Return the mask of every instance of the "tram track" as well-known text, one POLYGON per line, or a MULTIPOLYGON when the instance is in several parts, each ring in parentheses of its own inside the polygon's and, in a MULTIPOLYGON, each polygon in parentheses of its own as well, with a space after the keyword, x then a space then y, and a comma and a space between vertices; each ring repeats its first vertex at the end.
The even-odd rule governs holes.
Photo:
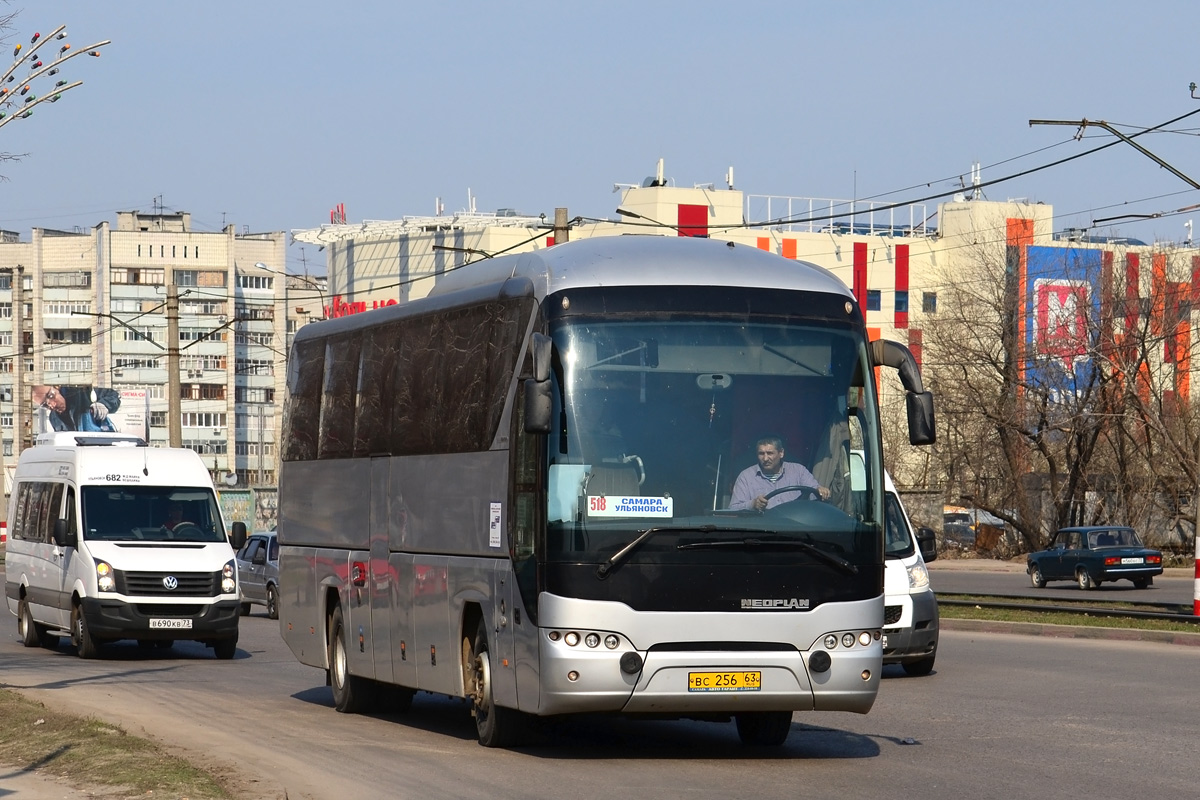
POLYGON ((1086 601, 1020 602, 1022 598, 1002 595, 958 594, 939 594, 936 598, 940 606, 976 608, 1020 612, 1073 615, 1083 617, 1097 617, 1169 621, 1195 624, 1200 626, 1200 616, 1193 615, 1190 607, 1174 603, 1109 603, 1099 606, 1086 601))

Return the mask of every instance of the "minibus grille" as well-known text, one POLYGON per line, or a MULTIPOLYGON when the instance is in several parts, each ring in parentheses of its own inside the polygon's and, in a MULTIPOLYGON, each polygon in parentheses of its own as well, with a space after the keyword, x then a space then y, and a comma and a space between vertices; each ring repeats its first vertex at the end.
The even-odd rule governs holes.
POLYGON ((898 605, 885 606, 885 616, 884 625, 895 625, 900 621, 902 614, 902 607, 898 605))
POLYGON ((211 572, 140 572, 126 571, 118 576, 118 592, 123 579, 124 586, 123 593, 132 596, 171 596, 210 597, 218 593, 219 573, 211 572), (167 588, 168 578, 174 578, 177 583, 176 589, 167 588))

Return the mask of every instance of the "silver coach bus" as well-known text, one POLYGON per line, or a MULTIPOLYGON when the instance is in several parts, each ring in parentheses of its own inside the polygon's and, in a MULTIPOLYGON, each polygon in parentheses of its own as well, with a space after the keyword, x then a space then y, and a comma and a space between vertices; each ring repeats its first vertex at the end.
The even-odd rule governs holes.
POLYGON ((882 663, 884 486, 875 369, 897 367, 907 395, 910 442, 924 445, 934 439, 932 400, 908 351, 897 343, 868 342, 862 310, 844 285, 826 270, 733 243, 703 239, 627 236, 573 241, 536 252, 481 261, 442 276, 428 298, 304 327, 295 337, 289 367, 280 485, 280 618, 283 637, 300 662, 326 670, 338 711, 406 708, 416 690, 469 698, 482 744, 511 745, 534 717, 590 711, 734 721, 744 744, 781 744, 797 710, 869 711, 877 693, 882 663), (738 473, 756 464, 756 442, 769 435, 785 442, 786 461, 808 466, 829 496, 798 485, 778 486, 767 510, 729 507, 738 473), (850 448, 863 453, 867 490, 851 492, 847 478, 850 448))

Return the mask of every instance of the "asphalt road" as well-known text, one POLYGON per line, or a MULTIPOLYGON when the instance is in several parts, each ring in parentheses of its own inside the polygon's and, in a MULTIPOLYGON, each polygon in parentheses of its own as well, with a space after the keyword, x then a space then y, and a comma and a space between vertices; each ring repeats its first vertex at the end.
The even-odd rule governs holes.
POLYGON ((932 800, 1038 797, 1192 796, 1194 784, 1189 767, 1194 742, 1195 648, 1154 643, 1057 639, 944 630, 935 674, 915 679, 890 666, 871 714, 797 713, 788 743, 780 749, 750 750, 740 746, 732 724, 587 718, 553 723, 535 745, 511 752, 480 748, 466 706, 456 701, 420 693, 408 715, 353 716, 335 713, 322 671, 299 665, 284 646, 275 623, 258 613, 244 620, 239 651, 234 661, 217 661, 204 647, 184 643, 165 653, 123 644, 110 647, 105 660, 81 661, 65 643, 55 652, 20 646, 14 616, 0 617, 0 683, 55 707, 111 719, 133 733, 150 735, 204 765, 242 776, 240 798, 409 798, 608 798, 625 795, 702 798, 877 798, 886 793, 932 800))
POLYGON ((981 559, 969 560, 939 559, 929 565, 931 585, 936 593, 966 594, 975 593, 1003 596, 1045 598, 1101 603, 1108 602, 1167 603, 1192 607, 1194 588, 1194 570, 1169 567, 1163 575, 1155 577, 1152 587, 1142 590, 1136 589, 1130 581, 1125 580, 1104 584, 1093 590, 1081 590, 1073 581, 1055 581, 1038 590, 1032 587, 1023 562, 1004 562, 981 559))

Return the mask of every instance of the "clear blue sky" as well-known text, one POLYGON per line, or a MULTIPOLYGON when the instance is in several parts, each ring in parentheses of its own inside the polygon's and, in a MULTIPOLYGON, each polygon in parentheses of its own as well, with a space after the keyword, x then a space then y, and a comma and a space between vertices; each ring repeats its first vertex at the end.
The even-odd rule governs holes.
MULTIPOLYGON (((737 187, 749 193, 906 201, 953 188, 978 160, 987 181, 1043 165, 1113 139, 1098 129, 1077 143, 1074 128, 1028 126, 1030 118, 1103 120, 1133 132, 1200 108, 1187 85, 1200 77, 1195 39, 1200 8, 1193 2, 789 2, 742 2, 468 3, 367 0, 326 1, 11 0, 6 8, 21 12, 6 49, 65 23, 75 47, 111 38, 100 59, 74 58, 61 77, 86 81, 57 102, 0 129, 0 151, 25 157, 0 166, 0 227, 27 235, 31 227, 88 227, 127 209, 152 210, 157 196, 168 209, 191 212, 196 229, 218 230, 225 221, 259 231, 316 227, 340 201, 350 221, 432 213, 439 195, 449 212, 466 206, 469 188, 481 212, 507 206, 534 215, 565 205, 573 215, 613 216, 613 182, 641 182, 661 156, 676 184, 717 183, 732 164, 737 187)), ((983 190, 990 200, 1018 197, 1054 204, 1058 228, 1118 214, 1171 211, 1200 201, 1200 193, 1122 143, 1090 156, 983 190)), ((1138 142, 1200 181, 1200 114, 1138 142)), ((1146 240, 1183 238, 1186 215, 1119 225, 1119 233, 1146 240)), ((300 267, 298 246, 291 246, 287 266, 300 267)))

